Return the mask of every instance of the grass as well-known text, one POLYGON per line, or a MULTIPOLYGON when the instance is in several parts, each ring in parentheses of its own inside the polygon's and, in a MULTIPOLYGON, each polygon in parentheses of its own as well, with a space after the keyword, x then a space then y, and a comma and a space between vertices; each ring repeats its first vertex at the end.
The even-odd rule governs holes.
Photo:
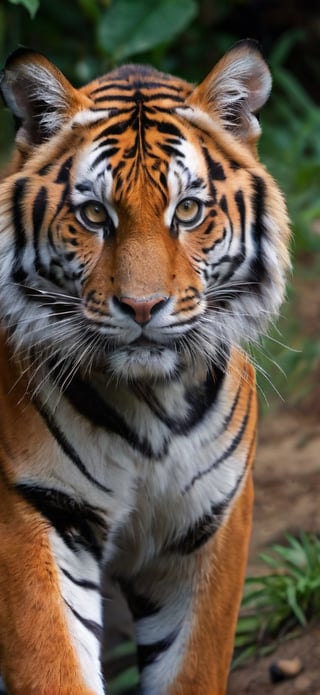
POLYGON ((320 540, 318 536, 300 531, 299 539, 287 533, 285 545, 274 544, 268 553, 263 553, 259 556, 267 571, 259 576, 247 578, 237 630, 233 668, 249 657, 266 654, 275 649, 278 643, 294 636, 313 619, 320 617, 320 540))

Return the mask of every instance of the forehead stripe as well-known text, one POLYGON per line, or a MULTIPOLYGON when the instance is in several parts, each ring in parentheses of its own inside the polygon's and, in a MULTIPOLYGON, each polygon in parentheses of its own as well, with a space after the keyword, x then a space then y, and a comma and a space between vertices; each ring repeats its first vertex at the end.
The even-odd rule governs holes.
POLYGON ((120 95, 116 93, 110 95, 97 97, 94 101, 96 103, 100 103, 105 101, 109 102, 110 101, 131 102, 135 103, 139 100, 143 102, 153 102, 153 101, 169 99, 180 104, 186 100, 182 97, 178 96, 177 94, 173 94, 166 92, 157 92, 149 94, 145 91, 140 91, 140 90, 133 92, 130 88, 130 93, 126 95, 122 94, 120 95))
POLYGON ((159 88, 172 91, 177 93, 181 92, 181 87, 173 84, 169 81, 143 81, 140 79, 132 83, 128 82, 119 82, 111 81, 108 83, 96 88, 91 92, 91 96, 106 91, 112 90, 127 91, 130 89, 133 91, 139 89, 143 86, 144 89, 153 89, 158 90, 159 88))

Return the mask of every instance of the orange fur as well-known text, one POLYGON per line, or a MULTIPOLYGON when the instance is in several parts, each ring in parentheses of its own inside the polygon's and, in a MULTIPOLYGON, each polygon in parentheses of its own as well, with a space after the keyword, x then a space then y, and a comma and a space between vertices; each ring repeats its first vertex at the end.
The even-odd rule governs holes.
POLYGON ((253 489, 251 472, 249 472, 244 487, 233 507, 226 523, 199 556, 196 589, 197 601, 195 613, 195 623, 187 652, 180 675, 170 690, 171 695, 225 695, 230 664, 233 651, 234 635, 242 593, 242 586, 246 568, 248 548, 250 537, 253 500, 253 489))
MULTIPOLYGON (((12 485, 24 459, 30 456, 44 438, 44 427, 39 417, 26 398, 25 383, 18 378, 19 371, 10 356, 2 331, 0 337, 0 369, 2 377, 0 384, 1 435, 0 448, 1 469, 0 474, 0 671, 5 678, 10 695, 94 695, 93 691, 87 688, 79 676, 78 664, 71 643, 63 611, 63 606, 58 583, 56 567, 49 544, 47 523, 14 490, 12 485), (16 461, 17 466, 12 467, 11 461, 16 461)), ((46 450, 49 456, 50 442, 46 450)))
POLYGON ((63 613, 63 607, 57 579, 57 572, 48 541, 48 531, 42 518, 36 513, 13 492, 8 490, 0 476, 0 493, 1 497, 0 516, 0 667, 11 695, 94 695, 93 691, 87 687, 79 677, 78 664, 70 640, 63 613))

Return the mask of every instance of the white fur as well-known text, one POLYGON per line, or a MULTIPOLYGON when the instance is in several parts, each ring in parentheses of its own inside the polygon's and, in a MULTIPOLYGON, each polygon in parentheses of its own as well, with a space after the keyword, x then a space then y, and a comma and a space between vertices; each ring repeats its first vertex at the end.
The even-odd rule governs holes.
MULTIPOLYGON (((101 646, 98 640, 79 620, 66 605, 65 613, 70 634, 79 662, 85 683, 97 695, 105 695, 101 672, 100 652, 101 646)), ((102 627, 102 610, 100 594, 94 591, 82 588, 73 583, 60 571, 59 576, 60 588, 63 599, 85 619, 93 620, 102 627)), ((51 545, 58 567, 63 567, 73 574, 76 566, 76 574, 78 578, 94 580, 99 584, 99 568, 88 552, 80 552, 76 555, 68 549, 56 532, 51 530, 50 533, 51 545)))

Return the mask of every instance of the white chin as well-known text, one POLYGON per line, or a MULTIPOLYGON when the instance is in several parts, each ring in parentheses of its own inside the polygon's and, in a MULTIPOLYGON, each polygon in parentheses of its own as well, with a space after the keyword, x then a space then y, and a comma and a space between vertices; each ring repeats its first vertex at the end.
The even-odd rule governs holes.
POLYGON ((174 351, 168 348, 142 348, 130 349, 122 347, 112 354, 109 358, 109 364, 115 376, 122 379, 129 380, 160 380, 172 378, 175 374, 179 366, 179 357, 174 351))

